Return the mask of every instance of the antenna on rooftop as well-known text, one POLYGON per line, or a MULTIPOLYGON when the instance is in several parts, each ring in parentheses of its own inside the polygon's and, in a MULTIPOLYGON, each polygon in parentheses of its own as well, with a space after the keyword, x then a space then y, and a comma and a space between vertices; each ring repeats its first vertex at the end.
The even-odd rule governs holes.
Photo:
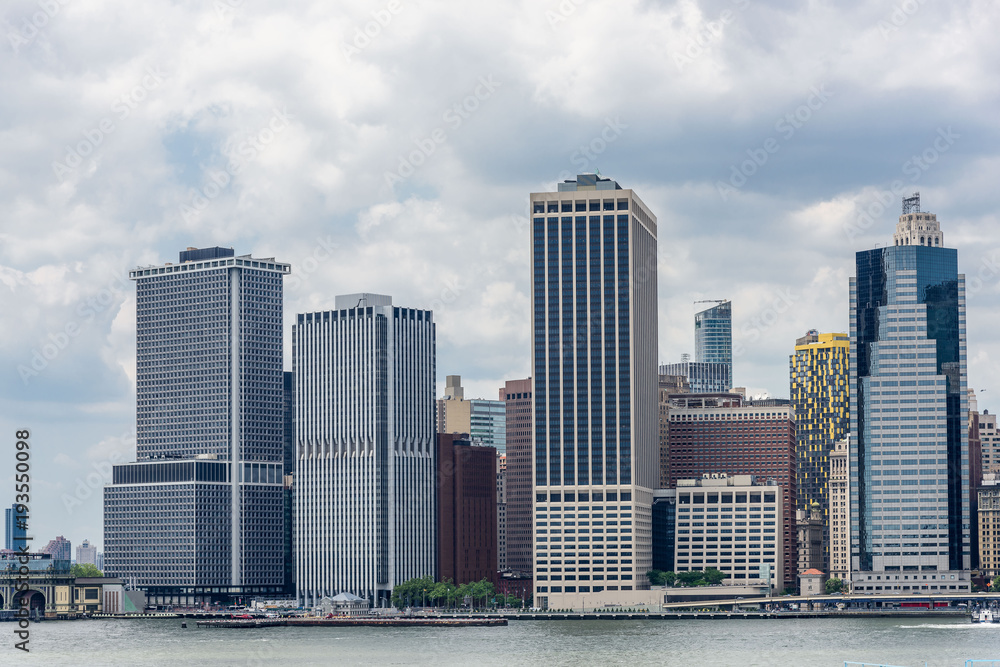
POLYGON ((920 196, 919 192, 915 192, 912 196, 903 198, 902 203, 902 214, 915 213, 920 213, 920 196))

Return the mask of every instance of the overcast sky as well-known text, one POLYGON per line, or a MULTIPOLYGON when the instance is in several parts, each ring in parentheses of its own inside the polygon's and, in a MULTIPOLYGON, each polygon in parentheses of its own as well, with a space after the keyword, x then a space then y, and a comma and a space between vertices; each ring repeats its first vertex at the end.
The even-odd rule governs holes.
POLYGON ((397 304, 435 310, 439 387, 447 374, 462 374, 467 396, 494 398, 501 383, 530 373, 528 193, 555 189, 557 181, 594 170, 637 192, 659 220, 659 346, 661 363, 693 351, 694 300, 728 298, 734 301, 735 383, 776 396, 788 396, 788 354, 805 330, 848 331, 848 287, 856 251, 891 242, 902 193, 921 192, 923 211, 935 212, 968 280, 969 377, 983 408, 993 408, 1000 349, 1000 229, 998 225, 1000 20, 995 2, 973 1, 798 2, 793 0, 412 2, 197 0, 137 4, 120 0, 5 0, 0 17, 0 211, 0 453, 0 502, 13 501, 14 429, 32 429, 32 531, 37 549, 56 535, 102 543, 101 486, 110 463, 134 459, 135 297, 126 273, 134 266, 174 261, 183 247, 219 245, 292 263, 294 276, 285 282, 286 368, 290 368, 288 335, 295 313, 332 307, 334 295, 368 290, 392 295, 397 304))

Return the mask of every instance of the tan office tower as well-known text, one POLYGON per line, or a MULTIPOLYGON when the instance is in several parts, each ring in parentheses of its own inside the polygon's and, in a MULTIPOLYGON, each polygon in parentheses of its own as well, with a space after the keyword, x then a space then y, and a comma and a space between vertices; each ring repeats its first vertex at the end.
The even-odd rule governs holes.
POLYGON ((830 467, 829 476, 829 487, 830 547, 830 577, 842 579, 846 584, 849 580, 850 568, 849 548, 850 534, 849 512, 848 461, 849 439, 845 438, 836 442, 829 456, 830 467))
POLYGON ((625 603, 637 598, 636 591, 650 587, 646 575, 652 564, 651 527, 652 495, 659 483, 659 453, 657 375, 657 251, 656 218, 633 191, 598 175, 585 174, 559 184, 557 192, 531 193, 533 274, 533 370, 534 384, 535 604, 544 608, 573 608, 617 602, 625 603))

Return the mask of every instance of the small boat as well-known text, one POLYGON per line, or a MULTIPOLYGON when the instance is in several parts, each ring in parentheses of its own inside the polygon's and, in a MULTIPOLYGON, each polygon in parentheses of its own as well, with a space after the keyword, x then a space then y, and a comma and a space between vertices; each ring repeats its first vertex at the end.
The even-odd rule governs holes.
POLYGON ((995 623, 1000 622, 1000 618, 995 615, 992 610, 988 608, 985 608, 972 613, 972 623, 995 623))

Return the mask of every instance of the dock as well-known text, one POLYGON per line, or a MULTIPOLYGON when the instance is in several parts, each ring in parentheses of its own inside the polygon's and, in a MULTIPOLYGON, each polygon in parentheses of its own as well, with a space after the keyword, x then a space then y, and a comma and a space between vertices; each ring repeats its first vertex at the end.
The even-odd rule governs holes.
POLYGON ((198 626, 204 628, 223 628, 227 629, 242 628, 318 626, 323 627, 479 627, 487 626, 494 627, 508 625, 507 618, 488 618, 476 617, 468 618, 438 617, 434 618, 396 617, 375 618, 371 617, 355 617, 307 618, 268 618, 207 620, 197 621, 198 626))

